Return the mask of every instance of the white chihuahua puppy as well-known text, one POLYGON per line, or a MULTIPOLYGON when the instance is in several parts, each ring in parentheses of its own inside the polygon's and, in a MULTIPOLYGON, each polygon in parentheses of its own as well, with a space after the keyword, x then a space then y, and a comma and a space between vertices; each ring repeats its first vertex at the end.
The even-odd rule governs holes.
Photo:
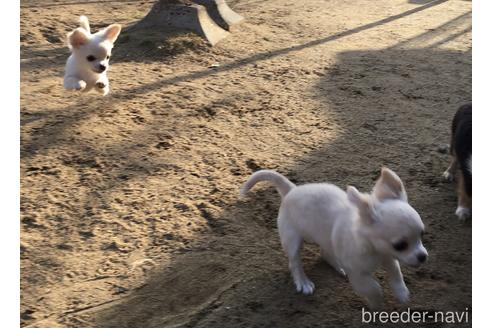
POLYGON ((399 177, 391 170, 383 167, 371 194, 360 193, 356 188, 349 186, 346 192, 334 185, 326 183, 312 184, 297 186, 276 171, 262 170, 254 173, 241 188, 241 195, 246 194, 258 181, 271 181, 282 197, 277 222, 282 246, 289 260, 289 266, 297 291, 306 294, 313 294, 314 284, 308 278, 303 269, 300 254, 303 241, 314 242, 320 246, 322 257, 338 272, 347 276, 356 293, 366 299, 370 308, 375 309, 382 307, 383 299, 381 287, 373 276, 374 271, 381 265, 386 269, 392 289, 397 299, 403 303, 409 301, 409 293, 400 270, 399 262, 415 267, 426 261, 428 254, 421 241, 424 225, 418 213, 408 204, 405 188, 399 177))
POLYGON ((113 24, 93 34, 90 33, 89 20, 84 16, 80 16, 80 27, 68 34, 68 45, 72 52, 66 63, 64 81, 64 87, 69 90, 77 90, 87 92, 94 88, 103 95, 107 95, 109 91, 109 83, 107 75, 107 71, 112 48, 121 30, 120 24, 113 24))

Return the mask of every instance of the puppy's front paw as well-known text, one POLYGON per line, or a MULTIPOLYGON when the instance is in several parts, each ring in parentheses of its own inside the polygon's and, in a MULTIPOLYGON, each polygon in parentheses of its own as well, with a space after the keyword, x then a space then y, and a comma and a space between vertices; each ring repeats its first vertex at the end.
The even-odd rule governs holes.
POLYGON ((100 82, 96 82, 95 86, 97 91, 103 95, 104 96, 106 96, 109 92, 109 84, 104 82, 98 81, 100 82))
POLYGON ((313 294, 315 287, 314 283, 310 281, 310 280, 306 278, 305 280, 296 281, 295 283, 297 292, 301 292, 305 295, 308 295, 313 294))
POLYGON ((79 81, 75 89, 79 91, 83 91, 86 87, 87 85, 85 81, 81 80, 82 81, 79 81))
POLYGON ((465 221, 469 218, 471 218, 472 212, 471 214, 471 209, 460 206, 458 206, 455 213, 458 217, 459 220, 463 222, 464 221, 465 221))
POLYGON ((442 175, 445 180, 450 182, 454 181, 454 175, 448 170, 446 170, 442 175))
POLYGON ((103 82, 96 82, 96 84, 95 84, 97 88, 102 89, 104 89, 106 86, 107 85, 103 82))
POLYGON ((409 302, 410 300, 410 293, 407 287, 406 286, 402 286, 404 287, 399 288, 394 291, 396 299, 401 303, 404 304, 409 302))

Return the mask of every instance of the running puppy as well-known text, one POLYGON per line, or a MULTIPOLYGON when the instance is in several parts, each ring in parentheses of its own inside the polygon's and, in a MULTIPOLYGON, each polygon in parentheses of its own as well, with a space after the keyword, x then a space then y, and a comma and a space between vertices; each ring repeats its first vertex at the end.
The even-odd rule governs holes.
POLYGON ((468 103, 460 107, 455 114, 452 123, 451 134, 450 153, 452 156, 451 164, 443 174, 446 179, 450 181, 454 180, 455 176, 458 183, 458 206, 455 212, 461 222, 471 217, 472 210, 472 104, 468 103))
POLYGON ((69 33, 67 37, 68 45, 72 52, 66 63, 64 81, 64 87, 68 90, 77 90, 85 92, 89 91, 94 88, 104 96, 108 94, 109 90, 109 82, 107 76, 107 71, 112 48, 121 30, 120 24, 113 24, 93 34, 90 33, 89 19, 85 16, 80 16, 80 27, 69 33))
POLYGON ((347 276, 356 293, 367 300, 370 308, 374 309, 381 308, 383 303, 382 289, 372 274, 381 265, 386 269, 391 287, 397 299, 403 303, 409 301, 409 293, 400 270, 399 261, 414 268, 426 261, 428 254, 421 241, 424 225, 418 213, 408 204, 406 191, 400 178, 391 170, 383 167, 371 194, 360 193, 356 188, 349 186, 346 192, 334 185, 326 183, 309 184, 297 186, 275 171, 263 170, 254 173, 241 188, 241 195, 245 194, 259 181, 269 181, 275 186, 282 198, 277 221, 282 246, 289 260, 289 266, 297 291, 306 294, 313 294, 314 286, 303 270, 300 253, 303 241, 314 242, 320 246, 322 257, 338 272, 347 276))

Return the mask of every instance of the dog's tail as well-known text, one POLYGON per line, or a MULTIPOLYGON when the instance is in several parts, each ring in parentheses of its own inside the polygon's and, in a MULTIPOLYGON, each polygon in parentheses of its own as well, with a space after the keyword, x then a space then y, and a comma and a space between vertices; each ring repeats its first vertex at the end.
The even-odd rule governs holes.
POLYGON ((89 21, 87 17, 82 15, 82 16, 79 17, 79 21, 80 27, 81 27, 87 31, 89 34, 90 32, 90 28, 89 21))
POLYGON ((261 170, 256 172, 241 186, 240 193, 243 196, 257 183, 261 181, 268 181, 272 183, 283 198, 295 187, 295 184, 288 180, 287 178, 273 170, 261 170))

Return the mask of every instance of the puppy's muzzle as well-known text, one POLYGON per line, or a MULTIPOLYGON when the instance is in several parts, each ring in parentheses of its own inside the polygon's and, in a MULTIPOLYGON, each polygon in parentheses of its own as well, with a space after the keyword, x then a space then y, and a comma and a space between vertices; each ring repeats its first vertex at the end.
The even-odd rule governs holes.
POLYGON ((105 71, 107 67, 104 65, 100 64, 98 68, 99 72, 101 73, 105 71))

